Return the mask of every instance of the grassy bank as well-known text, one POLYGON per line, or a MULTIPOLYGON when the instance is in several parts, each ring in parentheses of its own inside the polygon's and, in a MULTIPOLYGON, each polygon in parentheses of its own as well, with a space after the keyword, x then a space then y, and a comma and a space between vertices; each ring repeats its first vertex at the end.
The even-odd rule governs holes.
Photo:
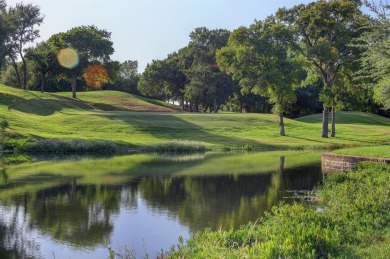
POLYGON ((360 156, 373 157, 390 158, 390 145, 384 145, 380 146, 376 146, 362 147, 351 148, 341 149, 334 151, 334 153, 348 155, 360 156))
POLYGON ((390 119, 369 114, 359 113, 341 112, 337 114, 337 138, 321 138, 321 115, 315 115, 295 120, 285 119, 287 136, 279 136, 278 117, 271 114, 246 114, 224 113, 219 114, 187 113, 175 112, 175 107, 169 104, 114 91, 106 91, 84 92, 78 93, 78 99, 69 98, 69 93, 59 93, 55 94, 25 91, 0 85, 0 119, 5 119, 9 124, 7 132, 20 134, 32 139, 79 139, 91 141, 105 140, 132 149, 140 149, 147 146, 160 146, 178 139, 188 141, 203 142, 207 149, 257 149, 261 150, 284 149, 324 149, 329 148, 382 145, 390 143, 390 119))
POLYGON ((170 258, 334 258, 390 258, 390 216, 388 212, 390 208, 390 192, 388 185, 390 178, 390 165, 363 163, 358 166, 354 172, 347 174, 334 174, 327 177, 322 187, 314 193, 317 201, 315 206, 307 207, 300 205, 283 205, 276 207, 266 216, 255 223, 246 225, 236 231, 214 231, 207 230, 197 233, 193 238, 178 245, 166 256, 170 258))

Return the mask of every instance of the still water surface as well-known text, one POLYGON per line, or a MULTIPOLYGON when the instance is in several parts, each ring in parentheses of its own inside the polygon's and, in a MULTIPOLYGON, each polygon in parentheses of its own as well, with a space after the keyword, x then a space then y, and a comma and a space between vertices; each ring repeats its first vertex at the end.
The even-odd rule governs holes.
POLYGON ((216 229, 237 228, 241 225, 255 220, 280 201, 291 202, 295 190, 312 190, 322 179, 320 163, 321 153, 288 152, 226 153, 215 153, 172 155, 162 155, 140 154, 116 157, 108 159, 83 159, 63 161, 41 161, 26 165, 15 166, 0 170, 0 258, 108 258, 108 245, 117 251, 125 248, 132 251, 137 257, 145 257, 147 252, 152 259, 162 249, 166 252, 172 245, 177 244, 180 235, 186 240, 197 231, 207 228, 216 229))

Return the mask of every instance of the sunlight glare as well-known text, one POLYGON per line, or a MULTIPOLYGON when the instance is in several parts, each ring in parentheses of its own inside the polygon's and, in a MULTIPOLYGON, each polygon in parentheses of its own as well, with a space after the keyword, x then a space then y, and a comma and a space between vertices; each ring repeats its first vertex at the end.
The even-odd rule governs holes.
POLYGON ((74 49, 70 48, 64 48, 59 51, 57 55, 57 59, 60 65, 66 68, 71 69, 76 67, 79 63, 79 58, 78 54, 74 49))
POLYGON ((88 87, 95 88, 100 88, 105 84, 108 82, 108 73, 104 66, 100 64, 91 64, 93 65, 88 65, 88 66, 84 71, 83 75, 86 83, 88 87))

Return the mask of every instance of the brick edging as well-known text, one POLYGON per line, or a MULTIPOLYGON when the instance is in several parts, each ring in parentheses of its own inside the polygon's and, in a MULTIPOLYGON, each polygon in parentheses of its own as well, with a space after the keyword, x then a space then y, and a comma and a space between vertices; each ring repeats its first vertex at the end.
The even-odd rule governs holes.
POLYGON ((352 168, 356 163, 364 161, 370 161, 380 163, 385 163, 390 164, 390 158, 367 157, 361 156, 346 155, 331 153, 323 153, 322 156, 322 169, 323 173, 327 173, 339 171, 346 171, 352 168))

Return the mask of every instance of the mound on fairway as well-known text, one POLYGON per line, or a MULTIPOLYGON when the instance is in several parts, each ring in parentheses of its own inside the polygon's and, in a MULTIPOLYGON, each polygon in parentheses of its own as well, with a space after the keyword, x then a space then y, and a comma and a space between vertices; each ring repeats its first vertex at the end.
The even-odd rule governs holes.
POLYGON ((126 93, 114 91, 102 91, 80 92, 79 91, 77 99, 69 98, 70 94, 66 92, 58 93, 43 93, 32 91, 25 91, 1 85, 0 86, 0 99, 2 105, 8 105, 9 110, 15 110, 20 112, 46 116, 63 110, 70 109, 90 111, 90 110, 111 111, 133 111, 156 112, 174 112, 179 110, 176 106, 160 101, 146 98, 126 93))
POLYGON ((162 102, 139 97, 120 92, 106 91, 79 92, 77 99, 69 98, 70 93, 58 93, 54 94, 20 90, 0 85, 0 120, 4 118, 9 122, 9 127, 6 131, 19 133, 39 138, 76 139, 93 140, 104 140, 131 146, 137 148, 169 142, 173 140, 190 140, 204 142, 206 146, 220 148, 268 149, 301 148, 325 148, 382 145, 390 144, 390 119, 363 113, 343 112, 337 113, 337 129, 336 138, 321 138, 321 114, 301 118, 297 120, 285 119, 286 136, 279 136, 278 116, 270 114, 249 113, 245 114, 233 113, 217 113, 219 114, 175 112, 175 106, 162 102))

